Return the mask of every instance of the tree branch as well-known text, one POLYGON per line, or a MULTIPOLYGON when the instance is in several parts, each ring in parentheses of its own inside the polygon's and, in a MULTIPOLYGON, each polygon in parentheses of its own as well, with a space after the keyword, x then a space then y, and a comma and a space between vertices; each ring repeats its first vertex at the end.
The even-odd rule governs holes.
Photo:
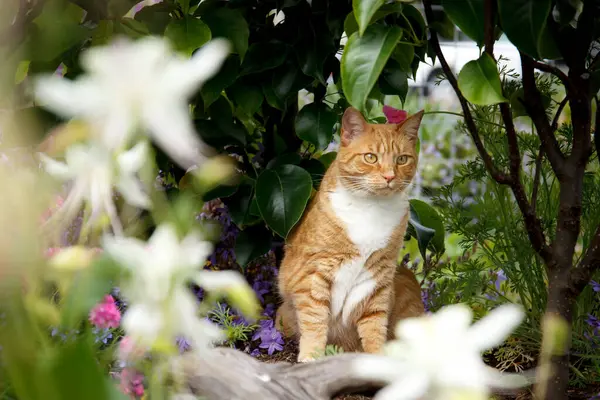
POLYGON ((495 59, 493 52, 495 40, 494 31, 495 26, 496 4, 496 0, 485 0, 484 7, 484 44, 485 52, 489 55, 494 59, 495 59))
POLYGON ((582 259, 576 269, 572 271, 570 282, 570 287, 574 294, 578 296, 581 292, 590 281, 596 271, 600 269, 600 224, 596 230, 594 235, 582 259))
POLYGON ((558 121, 562 112, 568 101, 568 96, 565 96, 565 97, 561 102, 558 107, 556 111, 555 117, 553 119, 551 126, 552 130, 555 131, 558 129, 558 121))
MULTIPOLYGON (((430 43, 438 57, 445 75, 455 92, 458 98, 462 108, 467 129, 473 140, 477 150, 485 165, 487 170, 495 181, 501 184, 509 184, 510 178, 496 167, 491 157, 484 147, 473 118, 467 101, 461 93, 456 79, 442 52, 437 35, 436 31, 431 32, 430 43)), ((434 19, 431 0, 424 0, 423 2, 427 21, 429 28, 432 29, 432 24, 434 19)))
POLYGON ((556 67, 534 60, 532 60, 533 67, 541 71, 549 73, 559 78, 565 87, 568 94, 571 89, 570 81, 566 74, 556 67))
POLYGON ((560 181, 565 180, 565 157, 561 151, 551 126, 546 117, 546 113, 542 104, 541 95, 535 83, 534 70, 534 60, 520 52, 521 57, 523 86, 525 95, 525 107, 535 126, 549 161, 555 173, 560 181))
POLYGON ((544 156, 543 148, 541 145, 536 158, 533 184, 531 200, 531 204, 533 212, 535 212, 540 181, 541 179, 541 174, 542 164, 544 156))

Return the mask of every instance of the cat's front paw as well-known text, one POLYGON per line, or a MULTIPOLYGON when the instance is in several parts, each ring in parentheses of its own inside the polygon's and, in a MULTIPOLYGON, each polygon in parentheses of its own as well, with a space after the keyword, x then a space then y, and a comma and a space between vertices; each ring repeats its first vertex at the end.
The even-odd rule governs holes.
POLYGON ((311 362, 316 360, 316 358, 312 356, 305 356, 299 355, 298 358, 298 363, 304 363, 311 362))

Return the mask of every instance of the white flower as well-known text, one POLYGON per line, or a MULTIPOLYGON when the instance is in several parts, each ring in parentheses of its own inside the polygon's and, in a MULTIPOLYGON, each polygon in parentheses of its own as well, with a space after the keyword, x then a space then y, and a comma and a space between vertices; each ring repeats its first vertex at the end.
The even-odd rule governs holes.
POLYGON ((197 233, 191 233, 182 240, 178 240, 176 232, 170 225, 162 225, 157 227, 148 243, 132 238, 114 237, 104 237, 104 250, 117 261, 128 269, 130 275, 120 288, 130 305, 123 318, 123 329, 139 344, 150 347, 155 346, 159 343, 175 343, 176 336, 182 336, 190 340, 193 348, 200 350, 224 338, 221 329, 198 316, 198 304, 187 284, 198 276, 207 275, 203 282, 206 289, 218 289, 248 285, 239 274, 232 275, 226 274, 219 278, 220 272, 199 271, 212 250, 212 244, 203 240, 197 233))
POLYGON ((122 234, 122 229, 113 200, 113 186, 117 189, 129 204, 146 209, 150 208, 150 199, 144 192, 141 184, 136 175, 147 158, 148 142, 141 142, 131 149, 118 155, 115 159, 112 153, 107 149, 93 144, 76 144, 71 146, 66 150, 64 163, 53 159, 42 153, 38 153, 46 171, 57 179, 65 181, 72 181, 72 187, 61 209, 68 213, 78 212, 83 203, 87 201, 91 210, 91 214, 87 223, 92 224, 101 216, 105 214, 109 216, 115 234, 122 234))
POLYGON ((51 75, 38 77, 35 86, 35 96, 49 109, 65 117, 79 117, 89 122, 98 130, 105 145, 112 149, 119 149, 126 145, 138 128, 145 133, 177 163, 185 169, 196 163, 203 145, 195 132, 189 113, 188 100, 205 82, 217 73, 229 51, 229 43, 224 39, 215 39, 205 45, 189 59, 175 53, 164 38, 147 37, 136 41, 121 38, 106 46, 93 47, 82 55, 81 64, 87 73, 74 81, 51 75))
POLYGON ((488 399, 490 387, 514 388, 528 385, 527 380, 516 374, 503 374, 496 370, 485 365, 481 356, 482 351, 500 345, 503 341, 520 323, 523 317, 523 313, 519 306, 510 304, 501 306, 493 310, 485 317, 471 326, 472 312, 468 306, 461 304, 444 307, 435 314, 400 321, 396 328, 396 340, 389 342, 384 349, 387 357, 375 356, 356 364, 354 368, 362 376, 391 383, 377 394, 376 400, 433 399, 449 399, 452 393, 468 394, 468 399, 488 399))

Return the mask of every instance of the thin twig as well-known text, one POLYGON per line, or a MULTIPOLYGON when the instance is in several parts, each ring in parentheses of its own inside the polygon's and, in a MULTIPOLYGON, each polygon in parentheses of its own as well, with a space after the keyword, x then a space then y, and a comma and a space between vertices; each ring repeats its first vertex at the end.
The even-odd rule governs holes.
POLYGON ((556 111, 556 113, 551 125, 552 130, 555 131, 558 127, 558 121, 562 112, 568 101, 568 96, 564 96, 566 97, 560 102, 558 107, 556 111))
POLYGON ((566 74, 556 67, 534 60, 532 60, 533 67, 541 71, 549 73, 559 78, 567 90, 568 94, 571 88, 569 79, 566 74))

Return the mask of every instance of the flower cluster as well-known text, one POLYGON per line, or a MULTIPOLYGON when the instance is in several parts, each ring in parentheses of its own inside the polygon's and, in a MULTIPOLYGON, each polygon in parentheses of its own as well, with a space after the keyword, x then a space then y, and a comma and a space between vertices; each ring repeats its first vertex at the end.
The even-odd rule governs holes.
POLYGON ((91 310, 89 318, 91 324, 101 329, 116 328, 119 326, 121 318, 121 314, 112 295, 106 295, 101 303, 98 304, 91 310))

